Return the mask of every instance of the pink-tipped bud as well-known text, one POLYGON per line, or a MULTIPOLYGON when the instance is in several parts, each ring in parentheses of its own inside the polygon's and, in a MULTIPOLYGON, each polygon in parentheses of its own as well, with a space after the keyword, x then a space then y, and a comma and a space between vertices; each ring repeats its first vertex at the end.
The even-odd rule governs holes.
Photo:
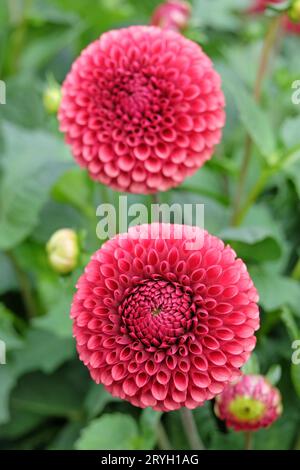
POLYGON ((191 8, 190 4, 184 1, 174 0, 170 0, 163 3, 158 6, 155 10, 151 19, 151 25, 158 26, 164 29, 171 29, 179 32, 183 30, 187 27, 190 18, 191 12, 191 8))
POLYGON ((227 426, 237 431, 255 431, 261 428, 270 426, 274 421, 278 419, 282 411, 281 396, 279 390, 271 385, 264 376, 256 375, 244 375, 236 381, 226 386, 222 393, 216 397, 215 410, 216 415, 221 419, 226 421, 227 426))

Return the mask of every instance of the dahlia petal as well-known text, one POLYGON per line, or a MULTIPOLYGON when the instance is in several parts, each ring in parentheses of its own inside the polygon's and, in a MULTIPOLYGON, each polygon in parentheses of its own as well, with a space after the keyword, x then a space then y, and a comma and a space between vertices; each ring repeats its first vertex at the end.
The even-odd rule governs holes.
POLYGON ((128 378, 123 382, 122 386, 124 393, 130 397, 134 395, 137 392, 138 388, 133 378, 128 378))
POLYGON ((208 374, 196 372, 193 372, 191 378, 192 376, 192 380, 195 386, 199 388, 207 388, 211 382, 210 378, 209 378, 208 374))
POLYGON ((153 396, 156 400, 162 401, 166 398, 168 391, 168 387, 155 381, 154 382, 152 385, 151 389, 153 396))
POLYGON ((120 363, 118 364, 116 364, 113 366, 111 371, 112 377, 115 381, 118 381, 124 378, 127 374, 128 373, 126 368, 124 364, 120 363))
POLYGON ((223 382, 228 381, 230 378, 230 372, 228 368, 224 367, 212 367, 210 371, 211 374, 214 379, 218 381, 223 382))
POLYGON ((182 391, 186 390, 186 389, 188 385, 188 379, 186 375, 178 371, 176 371, 173 375, 173 381, 175 386, 177 390, 182 391))

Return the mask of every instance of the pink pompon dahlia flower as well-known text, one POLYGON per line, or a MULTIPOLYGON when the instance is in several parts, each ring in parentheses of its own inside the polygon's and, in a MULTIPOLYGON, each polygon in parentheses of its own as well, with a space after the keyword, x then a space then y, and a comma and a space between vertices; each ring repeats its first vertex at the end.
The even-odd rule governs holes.
POLYGON ((155 9, 151 19, 151 24, 154 26, 158 26, 162 28, 171 29, 175 31, 180 31, 186 28, 191 15, 191 5, 187 2, 179 0, 169 0, 159 5, 156 9, 155 9))
POLYGON ((216 144, 221 140, 221 129, 225 122, 224 97, 220 87, 221 81, 210 60, 198 45, 176 32, 149 26, 133 26, 105 33, 86 48, 75 62, 62 87, 62 100, 59 112, 60 129, 65 133, 67 143, 71 145, 74 157, 81 166, 87 168, 91 177, 117 190, 144 194, 167 190, 178 185, 188 176, 192 174, 210 158, 216 144))
POLYGON ((226 421, 227 426, 232 428, 236 431, 255 431, 261 428, 268 427, 280 416, 282 411, 281 396, 279 390, 271 385, 263 376, 257 375, 243 375, 236 381, 226 386, 222 393, 216 397, 215 410, 217 416, 221 419, 226 421))
POLYGON ((79 357, 89 369, 92 377, 98 383, 102 383, 110 393, 143 408, 149 406, 156 410, 170 411, 184 406, 192 409, 221 392, 226 384, 240 375, 239 369, 247 360, 256 343, 254 333, 259 327, 258 295, 244 263, 229 246, 225 246, 222 241, 199 228, 189 226, 154 223, 130 228, 128 233, 116 236, 107 242, 95 253, 78 282, 71 313, 79 357), (194 238, 202 241, 191 246, 189 241, 194 238))
MULTIPOLYGON (((282 3, 282 0, 254 0, 253 3, 248 10, 248 12, 254 14, 258 14, 262 13, 267 9, 268 5, 275 5, 279 3, 282 3)), ((288 14, 284 14, 282 20, 282 25, 285 30, 289 33, 294 34, 300 34, 300 19, 299 17, 299 21, 294 21, 289 18, 288 14)))

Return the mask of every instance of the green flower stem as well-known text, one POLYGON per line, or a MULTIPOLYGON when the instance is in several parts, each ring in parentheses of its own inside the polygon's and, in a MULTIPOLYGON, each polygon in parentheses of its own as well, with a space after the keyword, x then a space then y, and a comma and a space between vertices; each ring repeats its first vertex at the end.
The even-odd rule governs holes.
POLYGON ((300 260, 299 258, 292 272, 292 278, 298 281, 300 280, 300 260))
POLYGON ((172 447, 170 441, 163 425, 161 421, 159 421, 157 427, 156 431, 157 433, 157 441, 158 445, 161 450, 172 450, 172 447))
MULTIPOLYGON (((25 44, 25 40, 27 33, 27 20, 26 15, 32 4, 32 0, 24 0, 23 10, 16 26, 12 34, 11 38, 10 51, 10 55, 11 59, 9 65, 9 73, 13 74, 17 72, 22 51, 25 44)), ((11 20, 12 22, 17 18, 18 14, 18 10, 16 0, 10 0, 8 3, 10 14, 11 20)))
POLYGON ((270 178, 285 167, 291 164, 297 159, 299 158, 300 148, 299 144, 288 150, 277 158, 276 163, 271 166, 265 168, 262 172, 256 183, 248 195, 245 203, 236 215, 235 220, 235 225, 240 225, 244 219, 248 211, 255 202, 264 189, 266 184, 270 178))
MULTIPOLYGON (((253 96, 258 103, 260 100, 262 90, 262 86, 266 73, 272 52, 275 45, 278 34, 280 30, 281 20, 281 15, 277 15, 271 22, 265 38, 260 59, 256 78, 254 87, 253 96)), ((233 226, 239 225, 239 221, 240 217, 239 212, 240 204, 247 176, 252 154, 253 144, 251 136, 248 133, 245 140, 244 153, 235 196, 233 204, 233 212, 231 222, 233 226)))
POLYGON ((204 450, 205 448, 203 443, 198 432, 197 428, 192 411, 190 409, 183 407, 180 411, 181 419, 191 450, 204 450))
POLYGON ((252 450, 253 438, 253 432, 251 431, 247 431, 243 434, 245 435, 245 450, 252 450))
POLYGON ((152 204, 159 204, 159 200, 158 193, 153 193, 152 195, 151 193, 152 204))
POLYGON ((266 170, 261 173, 261 174, 255 185, 250 192, 244 205, 237 213, 234 218, 233 223, 234 226, 239 226, 242 222, 246 215, 248 211, 255 202, 256 200, 263 190, 270 176, 274 172, 271 170, 266 170))
POLYGON ((26 312, 28 319, 37 316, 37 311, 38 313, 37 307, 34 296, 32 291, 32 287, 29 279, 27 275, 20 266, 15 256, 12 251, 7 251, 6 254, 10 260, 14 268, 18 281, 21 293, 26 310, 26 312))

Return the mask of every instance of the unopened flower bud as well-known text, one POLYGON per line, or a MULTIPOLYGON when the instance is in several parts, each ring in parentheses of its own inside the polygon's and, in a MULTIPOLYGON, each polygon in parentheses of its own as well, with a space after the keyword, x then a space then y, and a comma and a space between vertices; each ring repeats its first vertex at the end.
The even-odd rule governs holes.
POLYGON ((155 10, 152 17, 151 22, 152 25, 160 27, 164 29, 171 29, 177 31, 181 31, 187 27, 188 23, 191 13, 191 8, 190 4, 184 1, 174 0, 169 0, 164 3, 160 4, 155 10))
POLYGON ((296 23, 300 22, 300 0, 295 0, 288 11, 288 15, 291 20, 296 23))
POLYGON ((49 114, 54 114, 58 111, 61 99, 61 89, 59 85, 57 84, 50 84, 52 85, 48 85, 44 91, 43 96, 43 100, 44 106, 46 110, 49 114))
POLYGON ((57 272, 63 274, 67 274, 74 270, 76 266, 78 261, 79 251, 79 247, 78 238, 76 232, 71 229, 60 229, 53 234, 47 244, 46 247, 49 262, 53 269, 57 272))

